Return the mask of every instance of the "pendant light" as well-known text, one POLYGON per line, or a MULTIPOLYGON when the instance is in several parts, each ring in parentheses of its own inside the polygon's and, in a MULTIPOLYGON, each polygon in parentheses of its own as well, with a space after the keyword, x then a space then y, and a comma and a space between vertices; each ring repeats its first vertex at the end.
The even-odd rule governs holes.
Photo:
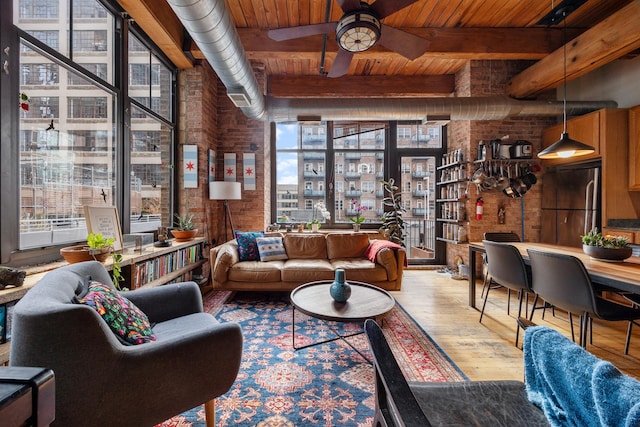
POLYGON ((594 148, 581 142, 571 139, 567 131, 566 93, 567 60, 566 59, 566 10, 562 10, 563 22, 563 34, 564 70, 564 76, 563 117, 564 129, 559 140, 542 151, 537 155, 541 159, 554 159, 576 157, 594 153, 594 148))

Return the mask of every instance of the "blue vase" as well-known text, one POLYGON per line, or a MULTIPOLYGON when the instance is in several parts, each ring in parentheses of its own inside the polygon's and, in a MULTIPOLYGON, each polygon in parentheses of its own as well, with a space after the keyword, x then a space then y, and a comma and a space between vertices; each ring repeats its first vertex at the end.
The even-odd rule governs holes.
POLYGON ((351 294, 351 288, 349 284, 345 281, 345 271, 342 269, 337 269, 335 272, 335 277, 334 281, 330 287, 330 294, 333 299, 337 302, 342 303, 346 302, 349 298, 351 294))

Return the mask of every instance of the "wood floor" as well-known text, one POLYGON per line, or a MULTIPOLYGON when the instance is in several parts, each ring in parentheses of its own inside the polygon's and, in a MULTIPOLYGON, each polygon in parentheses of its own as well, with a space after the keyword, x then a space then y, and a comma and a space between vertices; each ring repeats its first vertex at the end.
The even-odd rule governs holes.
MULTIPOLYGON (((511 379, 522 380, 524 376, 522 351, 514 346, 516 330, 517 298, 512 295, 511 316, 507 316, 507 299, 505 289, 495 289, 491 291, 482 323, 479 322, 481 304, 480 295, 482 283, 477 283, 477 310, 468 306, 468 282, 464 280, 452 280, 449 274, 439 273, 435 270, 405 270, 402 291, 392 292, 396 299, 412 316, 471 380, 511 379)), ((608 322, 594 321, 593 344, 588 346, 588 350, 596 356, 611 362, 626 374, 640 379, 640 327, 634 327, 629 354, 624 356, 624 346, 628 322, 608 322)), ((567 337, 572 337, 566 313, 557 310, 555 318, 548 311, 543 321, 539 310, 533 319, 536 324, 548 326, 560 331, 567 337)), ((576 335, 579 324, 574 317, 576 335)), ((520 347, 522 342, 521 332, 520 347)))

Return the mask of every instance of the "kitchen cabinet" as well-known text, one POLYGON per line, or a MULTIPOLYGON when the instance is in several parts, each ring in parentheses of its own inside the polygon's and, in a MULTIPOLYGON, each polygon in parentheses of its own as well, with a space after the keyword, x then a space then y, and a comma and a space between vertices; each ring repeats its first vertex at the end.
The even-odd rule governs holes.
MULTIPOLYGON (((629 113, 627 109, 619 109, 610 108, 600 110, 571 119, 566 123, 571 138, 593 146, 596 150, 595 154, 574 158, 555 160, 545 160, 541 163, 546 167, 569 163, 578 163, 594 158, 600 158, 602 162, 602 169, 601 194, 602 208, 601 217, 603 226, 607 225, 609 219, 621 219, 638 218, 640 207, 640 192, 629 191, 629 152, 628 148, 629 132, 629 113)), ((543 145, 547 146, 558 139, 562 128, 562 123, 543 130, 543 145)))
MULTIPOLYGON (((600 125, 601 113, 602 109, 585 115, 573 118, 567 121, 567 131, 572 139, 576 140, 593 147, 595 151, 591 154, 579 157, 580 161, 591 159, 599 158, 601 154, 601 148, 600 146, 602 142, 600 136, 601 129, 600 125)), ((561 123, 550 127, 543 132, 542 145, 542 150, 559 140, 565 125, 561 123)), ((575 159, 562 159, 544 160, 543 163, 548 166, 575 162, 575 159)))
POLYGON ((640 191, 640 105, 629 109, 629 182, 628 187, 630 191, 640 191))

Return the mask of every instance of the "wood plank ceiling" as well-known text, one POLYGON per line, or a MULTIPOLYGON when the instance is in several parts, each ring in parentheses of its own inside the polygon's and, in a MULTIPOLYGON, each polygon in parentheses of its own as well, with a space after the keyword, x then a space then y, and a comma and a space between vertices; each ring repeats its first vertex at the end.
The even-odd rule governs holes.
MULTIPOLYGON (((270 39, 267 34, 269 29, 324 23, 327 3, 331 6, 328 21, 338 21, 343 13, 336 0, 227 0, 227 5, 249 59, 263 64, 268 78, 270 95, 285 97, 360 96, 365 92, 372 96, 446 96, 454 91, 454 75, 468 60, 529 60, 556 64, 538 86, 520 82, 518 87, 513 89, 519 97, 527 97, 562 84, 562 25, 542 26, 536 23, 553 9, 555 0, 421 0, 383 19, 383 23, 430 40, 428 52, 412 61, 379 45, 365 52, 355 54, 346 76, 333 79, 321 75, 323 35, 278 42, 270 39)), ((575 69, 568 79, 577 77, 588 64, 593 69, 640 48, 640 36, 636 25, 621 30, 625 37, 616 36, 622 28, 611 25, 627 25, 620 15, 630 16, 638 21, 639 0, 588 0, 568 17, 566 22, 568 40, 581 36, 592 47, 567 44, 575 51, 571 61, 575 69), (610 47, 608 43, 615 35, 622 46, 614 46, 615 54, 596 52, 610 47), (618 19, 608 26, 605 19, 614 16, 618 19), (631 11, 620 11, 626 7, 631 11)), ((189 37, 177 35, 174 21, 166 18, 168 4, 163 0, 118 0, 137 22, 165 51, 179 67, 185 68, 186 58, 205 59, 194 43, 185 53, 182 49, 189 37)), ((324 70, 329 70, 338 50, 334 34, 328 34, 324 70)))

